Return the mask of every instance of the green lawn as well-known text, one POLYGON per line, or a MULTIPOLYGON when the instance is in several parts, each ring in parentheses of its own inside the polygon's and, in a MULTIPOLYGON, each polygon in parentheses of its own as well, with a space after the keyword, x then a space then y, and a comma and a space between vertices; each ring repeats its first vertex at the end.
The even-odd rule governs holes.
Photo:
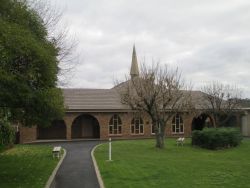
POLYGON ((246 139, 239 147, 223 150, 213 151, 192 147, 188 139, 183 147, 177 147, 174 139, 166 139, 166 149, 161 150, 154 148, 154 140, 119 141, 113 142, 112 145, 112 162, 105 161, 108 159, 108 145, 106 144, 99 146, 94 153, 106 188, 118 188, 122 187, 127 188, 142 188, 146 187, 150 188, 154 187, 159 188, 218 188, 245 188, 250 187, 250 139, 246 139))
POLYGON ((48 179, 58 162, 58 159, 53 159, 51 151, 52 151, 52 147, 47 146, 23 145, 18 145, 11 149, 7 150, 0 153, 0 187, 3 188, 43 188, 45 185, 48 179))

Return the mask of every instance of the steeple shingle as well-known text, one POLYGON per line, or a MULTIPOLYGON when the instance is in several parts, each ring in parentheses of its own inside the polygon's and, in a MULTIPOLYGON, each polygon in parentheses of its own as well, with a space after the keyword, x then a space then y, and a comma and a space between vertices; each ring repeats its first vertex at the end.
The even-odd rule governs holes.
POLYGON ((137 59, 135 47, 135 44, 133 47, 132 59, 130 73, 132 79, 135 77, 139 76, 139 71, 137 59))

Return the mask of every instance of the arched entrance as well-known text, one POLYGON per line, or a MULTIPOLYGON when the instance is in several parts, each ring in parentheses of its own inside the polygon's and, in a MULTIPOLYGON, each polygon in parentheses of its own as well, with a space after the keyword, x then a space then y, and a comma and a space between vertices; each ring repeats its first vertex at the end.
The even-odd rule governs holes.
POLYGON ((94 117, 90 115, 86 114, 84 114, 79 116, 73 121, 71 130, 72 138, 72 139, 77 138, 100 138, 100 128, 98 120, 94 117))
POLYGON ((53 121, 51 126, 49 127, 38 127, 37 130, 37 139, 66 139, 66 126, 64 121, 62 120, 56 120, 54 121, 53 121))
POLYGON ((212 118, 208 115, 204 113, 203 113, 198 116, 193 118, 192 123, 192 130, 201 130, 205 127, 211 127, 215 126, 213 124, 212 118))

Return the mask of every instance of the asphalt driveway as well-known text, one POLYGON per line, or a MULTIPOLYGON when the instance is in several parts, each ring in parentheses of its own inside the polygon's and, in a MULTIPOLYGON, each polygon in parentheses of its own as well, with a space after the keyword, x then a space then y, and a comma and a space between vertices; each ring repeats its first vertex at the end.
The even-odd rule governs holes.
POLYGON ((74 141, 76 142, 71 142, 53 143, 54 147, 55 145, 59 145, 61 146, 67 150, 67 154, 57 173, 55 177, 55 182, 53 183, 55 188, 99 188, 99 186, 91 156, 91 151, 94 146, 102 142, 98 141, 74 141))

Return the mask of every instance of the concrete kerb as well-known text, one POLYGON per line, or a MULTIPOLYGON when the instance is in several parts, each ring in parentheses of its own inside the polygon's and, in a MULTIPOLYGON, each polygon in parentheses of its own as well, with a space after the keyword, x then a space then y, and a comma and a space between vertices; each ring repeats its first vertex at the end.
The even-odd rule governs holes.
POLYGON ((55 187, 54 183, 55 185, 54 179, 56 174, 64 159, 66 155, 66 151, 63 147, 64 154, 63 152, 63 155, 58 163, 56 167, 53 171, 48 180, 45 186, 45 188, 51 188, 55 187))
POLYGON ((91 155, 94 166, 94 167, 98 181, 100 188, 105 188, 101 175, 96 161, 94 156, 94 152, 97 147, 101 145, 102 145, 104 144, 99 144, 95 146, 91 151, 91 155))
POLYGON ((67 140, 67 139, 51 140, 47 139, 49 140, 38 140, 26 142, 22 143, 25 144, 32 144, 47 143, 52 143, 59 142, 57 143, 64 142, 73 142, 88 141, 101 141, 101 139, 73 139, 67 140))

